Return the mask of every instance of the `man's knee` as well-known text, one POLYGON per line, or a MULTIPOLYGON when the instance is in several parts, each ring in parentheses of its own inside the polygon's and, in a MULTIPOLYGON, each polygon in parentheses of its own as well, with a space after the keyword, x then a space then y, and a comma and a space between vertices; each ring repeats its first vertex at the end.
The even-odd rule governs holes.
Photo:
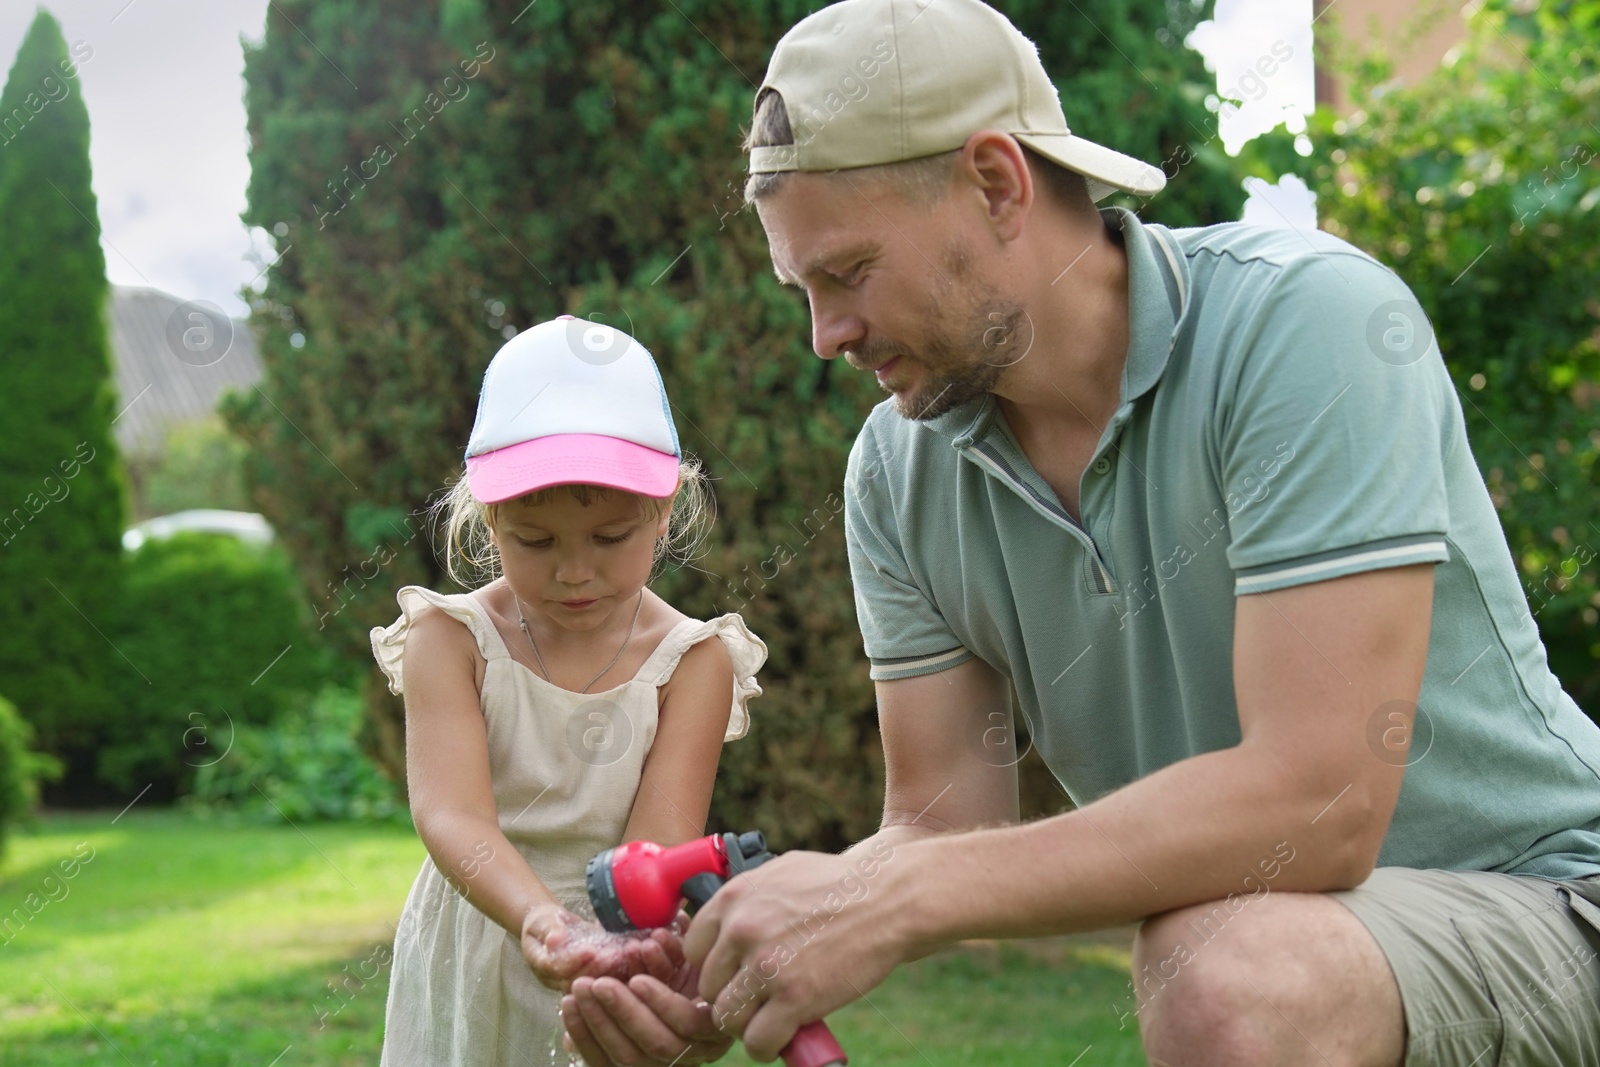
POLYGON ((1231 909, 1225 900, 1177 909, 1145 921, 1134 945, 1133 976, 1143 1038, 1152 1064, 1245 1064, 1279 1062, 1286 1043, 1302 1042, 1313 1020, 1339 1014, 1329 1001, 1330 994, 1366 1011, 1384 999, 1384 992, 1364 987, 1387 978, 1387 966, 1373 945, 1358 921, 1342 905, 1322 894, 1270 893, 1231 909))
POLYGON ((1259 1063, 1268 1049, 1258 1047, 1252 1022, 1254 993, 1250 988, 1252 969, 1263 963, 1242 950, 1247 939, 1241 935, 1243 911, 1232 917, 1221 904, 1204 904, 1175 910, 1145 921, 1134 946, 1133 978, 1143 1040, 1152 1063, 1259 1063))
POLYGON ((1281 943, 1280 900, 1241 898, 1208 902, 1181 908, 1150 918, 1141 927, 1134 945, 1135 970, 1154 988, 1207 985, 1235 979, 1253 967, 1270 965, 1262 956, 1272 956, 1281 943))

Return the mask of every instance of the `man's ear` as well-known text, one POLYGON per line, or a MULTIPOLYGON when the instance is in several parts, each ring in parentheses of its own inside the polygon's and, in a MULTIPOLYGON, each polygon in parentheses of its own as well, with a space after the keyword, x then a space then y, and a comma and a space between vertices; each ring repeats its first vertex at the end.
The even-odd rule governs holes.
POLYGON ((1001 240, 1012 241, 1020 234, 1023 222, 1033 205, 1035 192, 1033 178, 1022 146, 1012 136, 996 130, 982 130, 973 134, 964 145, 958 166, 970 183, 982 194, 989 223, 1001 240))

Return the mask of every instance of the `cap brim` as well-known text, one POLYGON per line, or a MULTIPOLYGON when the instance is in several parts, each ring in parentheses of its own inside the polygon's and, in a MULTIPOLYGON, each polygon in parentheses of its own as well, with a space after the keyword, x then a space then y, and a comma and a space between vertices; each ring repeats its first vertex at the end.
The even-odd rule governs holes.
POLYGON ((567 434, 542 437, 466 458, 466 475, 472 495, 483 504, 499 503, 557 485, 584 484, 603 486, 657 498, 671 497, 677 487, 680 461, 678 457, 613 437, 587 434, 567 434))
POLYGON ((1080 173, 1090 182, 1092 198, 1097 201, 1118 190, 1146 197, 1154 195, 1164 187, 1167 178, 1162 170, 1130 156, 1115 151, 1097 143, 1069 134, 1018 133, 1013 135, 1021 143, 1069 169, 1080 173))

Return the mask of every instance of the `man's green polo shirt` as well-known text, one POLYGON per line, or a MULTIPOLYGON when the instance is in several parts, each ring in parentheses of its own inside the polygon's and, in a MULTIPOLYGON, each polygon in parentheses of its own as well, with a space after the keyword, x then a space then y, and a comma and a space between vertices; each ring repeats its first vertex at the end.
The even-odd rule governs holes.
MULTIPOLYGON (((847 533, 859 621, 876 680, 935 673, 977 655, 1010 678, 1035 746, 1079 806, 1176 761, 1241 741, 1232 676, 1234 598, 1379 568, 1436 563, 1430 646, 1402 794, 1378 861, 1382 865, 1492 870, 1567 879, 1600 873, 1600 734, 1553 677, 1487 490, 1470 452, 1458 398, 1415 298, 1391 270, 1327 234, 1226 225, 1178 231, 1141 223, 1129 212, 1105 213, 1121 230, 1128 258, 1130 337, 1119 405, 1080 481, 1080 527, 1029 464, 990 395, 923 423, 902 419, 887 400, 871 413, 851 451, 846 484, 847 533)), ((1375 759, 1398 760, 1390 746, 1396 708, 1377 707, 1366 731, 1375 759)))

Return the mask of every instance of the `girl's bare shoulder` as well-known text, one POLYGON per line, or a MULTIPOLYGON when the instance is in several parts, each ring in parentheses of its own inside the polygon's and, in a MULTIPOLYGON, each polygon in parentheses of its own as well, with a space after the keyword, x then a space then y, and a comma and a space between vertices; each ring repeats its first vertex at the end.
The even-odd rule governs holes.
MULTIPOLYGON (((732 681, 733 669, 732 657, 723 640, 713 635, 700 640, 685 650, 674 671, 660 687, 663 701, 674 691, 691 689, 698 690, 711 686, 713 692, 719 692, 732 681)), ((663 630, 663 636, 680 623, 690 617, 668 605, 664 605, 673 617, 663 630)))
POLYGON ((471 671, 476 685, 481 685, 485 661, 476 637, 467 623, 434 604, 429 604, 420 609, 410 623, 404 656, 412 668, 431 672, 466 665, 471 671))

